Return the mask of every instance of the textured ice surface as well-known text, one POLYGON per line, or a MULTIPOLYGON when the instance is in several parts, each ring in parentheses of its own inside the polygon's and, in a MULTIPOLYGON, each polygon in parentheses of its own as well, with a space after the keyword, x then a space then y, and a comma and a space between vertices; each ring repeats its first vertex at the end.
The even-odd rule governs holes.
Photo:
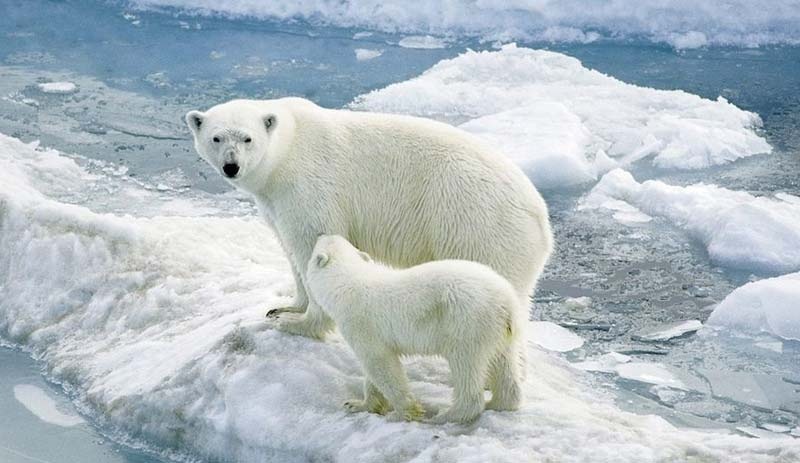
POLYGON ((17 384, 13 390, 15 398, 32 413, 45 422, 65 427, 71 427, 85 422, 80 416, 70 413, 66 413, 59 409, 57 402, 42 389, 36 386, 28 384, 17 384))
POLYGON ((70 82, 50 82, 46 83, 42 83, 38 84, 38 88, 43 92, 47 93, 64 94, 72 93, 77 91, 77 87, 74 83, 70 82))
MULTIPOLYGON (((588 182, 617 166, 624 166, 648 157, 655 166, 666 168, 697 169, 726 163, 751 155, 771 152, 771 146, 753 130, 762 124, 758 115, 740 109, 721 98, 713 101, 683 92, 658 90, 631 85, 582 66, 579 60, 558 53, 506 45, 500 51, 466 52, 455 58, 441 61, 418 77, 358 97, 351 106, 360 109, 425 116, 454 123, 494 145, 520 165, 539 188, 554 188, 588 182)), ((631 220, 647 220, 639 214, 631 220)))
POLYGON ((739 331, 754 333, 765 332, 782 338, 800 341, 800 273, 793 273, 778 277, 765 279, 750 283, 736 289, 721 302, 713 311, 706 324, 713 326, 722 326, 735 329, 739 331))
POLYGON ((705 245, 712 260, 721 265, 744 270, 768 272, 786 272, 800 269, 800 204, 777 198, 757 197, 745 192, 731 190, 713 185, 699 184, 682 187, 651 179, 639 184, 630 173, 617 168, 605 175, 582 202, 583 208, 606 208, 610 201, 614 210, 617 201, 623 201, 648 215, 665 219, 671 224, 682 228, 705 245))
POLYGON ((660 386, 665 386, 677 389, 686 389, 686 385, 667 368, 661 364, 646 362, 626 362, 615 366, 614 369, 621 378, 637 381, 660 386))
POLYGON ((567 352, 578 348, 582 346, 584 342, 581 337, 562 327, 554 323, 545 321, 532 322, 529 331, 530 340, 547 350, 558 352, 567 352))
MULTIPOLYGON (((756 440, 717 431, 709 433, 677 428, 654 416, 641 416, 620 411, 607 397, 588 387, 560 362, 536 349, 529 350, 535 369, 524 389, 526 404, 518 413, 487 413, 470 428, 389 422, 370 414, 345 415, 340 403, 358 393, 362 377, 352 353, 337 336, 324 343, 281 334, 264 325, 265 308, 285 302, 292 278, 278 243, 257 218, 139 216, 133 207, 127 215, 104 214, 58 200, 80 195, 81 190, 98 182, 74 163, 52 151, 43 151, 0 135, 0 238, 0 334, 31 349, 53 376, 67 383, 90 414, 112 429, 176 452, 184 452, 213 460, 254 461, 359 460, 514 461, 535 460, 631 462, 700 459, 751 462, 797 459, 800 454, 800 443, 756 440), (592 445, 574 445, 589 438, 592 445)), ((432 408, 448 403, 447 371, 441 361, 414 359, 408 364, 413 390, 432 408)), ((173 195, 169 190, 153 194, 173 195)))
POLYGON ((473 35, 488 39, 505 39, 512 38, 558 42, 592 42, 602 38, 622 40, 638 37, 668 43, 677 48, 693 48, 709 45, 734 45, 751 47, 763 44, 783 43, 800 44, 800 11, 793 0, 775 0, 766 4, 744 0, 711 1, 700 4, 687 0, 665 2, 660 0, 595 2, 590 7, 582 0, 492 1, 448 0, 432 2, 425 0, 390 1, 376 0, 354 0, 343 2, 308 0, 295 1, 285 0, 262 2, 250 0, 231 0, 223 2, 208 0, 133 0, 131 4, 141 6, 170 6, 200 13, 214 12, 228 15, 287 20, 297 18, 341 26, 357 26, 388 31, 459 34, 473 35))
POLYGON ((740 372, 734 372, 700 369, 700 373, 704 376, 711 386, 712 393, 716 396, 743 403, 766 410, 775 410, 800 403, 800 393, 794 385, 786 381, 781 376, 740 372))

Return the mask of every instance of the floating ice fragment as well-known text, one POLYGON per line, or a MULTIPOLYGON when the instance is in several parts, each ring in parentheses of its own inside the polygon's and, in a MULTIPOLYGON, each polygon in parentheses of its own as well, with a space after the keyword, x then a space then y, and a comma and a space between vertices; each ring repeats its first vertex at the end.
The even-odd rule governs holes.
POLYGON ((616 200, 622 201, 651 216, 659 217, 683 229, 706 245, 710 256, 717 263, 730 267, 754 271, 779 272, 800 270, 800 204, 764 197, 756 197, 746 192, 730 190, 712 185, 697 184, 684 187, 670 185, 653 179, 639 184, 627 170, 615 169, 604 176, 598 184, 582 199, 579 208, 601 208, 611 201, 616 200))
POLYGON ((643 362, 632 362, 625 363, 615 366, 615 370, 622 378, 651 384, 671 387, 677 389, 688 389, 685 384, 663 365, 655 363, 643 362))
POLYGON ((797 426, 791 430, 790 434, 795 437, 800 437, 800 426, 797 426))
POLYGON ((583 296, 584 297, 566 298, 563 303, 564 307, 569 310, 575 310, 586 309, 591 305, 592 301, 591 297, 583 296))
POLYGON ((721 326, 746 332, 755 333, 765 332, 778 337, 789 340, 800 340, 800 272, 748 283, 734 290, 717 306, 707 320, 707 324, 711 326, 721 326))
POLYGON ((38 84, 39 90, 45 93, 58 94, 66 94, 75 93, 77 90, 77 85, 71 82, 64 81, 62 82, 54 82, 42 83, 38 84))
POLYGON ((780 354, 783 353, 783 343, 779 341, 774 342, 758 342, 754 343, 754 346, 763 349, 772 351, 780 354))
POLYGON ((662 341, 666 341, 695 332, 702 327, 702 323, 698 320, 687 320, 669 323, 646 329, 632 336, 634 340, 647 342, 662 341))
POLYGON ((735 428, 736 430, 747 436, 762 439, 791 439, 791 437, 785 435, 772 432, 764 430, 749 426, 740 426, 735 428))
POLYGON ((447 44, 443 39, 427 35, 424 36, 411 36, 405 37, 398 42, 398 45, 404 48, 425 49, 434 49, 445 48, 447 44))
POLYGON ((584 342, 583 338, 560 326, 554 323, 545 321, 535 321, 530 324, 529 332, 531 341, 547 350, 559 352, 567 352, 578 348, 582 346, 584 342))
POLYGON ((571 366, 575 368, 587 371, 593 371, 611 373, 615 372, 618 365, 629 362, 632 357, 614 352, 611 352, 595 358, 581 362, 572 363, 571 366))
POLYGON ((777 423, 765 422, 767 423, 760 423, 757 427, 776 433, 789 433, 792 428, 786 425, 777 423))
POLYGON ((357 61, 364 61, 371 60, 380 56, 383 54, 383 50, 369 49, 358 48, 354 50, 357 61))
POLYGON ((711 386, 712 393, 715 397, 719 397, 750 405, 765 410, 777 410, 789 404, 800 401, 800 392, 791 384, 783 380, 780 376, 742 372, 734 372, 703 369, 697 371, 706 378, 711 386))
POLYGON ((36 386, 28 384, 19 384, 14 386, 13 391, 15 399, 19 402, 32 413, 40 419, 45 422, 64 427, 71 427, 85 422, 79 415, 69 413, 65 413, 59 409, 58 405, 55 400, 42 389, 36 386))

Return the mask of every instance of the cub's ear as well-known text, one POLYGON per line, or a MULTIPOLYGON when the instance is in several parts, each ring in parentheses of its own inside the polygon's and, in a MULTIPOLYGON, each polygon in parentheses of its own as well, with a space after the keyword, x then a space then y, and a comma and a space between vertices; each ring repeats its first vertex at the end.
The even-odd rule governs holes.
POLYGON ((270 114, 263 117, 263 123, 267 131, 268 132, 272 132, 275 128, 277 124, 277 119, 275 115, 274 114, 270 114))
POLYGON ((201 128, 205 120, 205 114, 199 111, 194 110, 187 113, 185 117, 185 120, 188 126, 192 131, 193 133, 197 133, 201 128))
POLYGON ((321 253, 315 256, 315 262, 318 268, 322 268, 326 266, 329 262, 330 260, 329 256, 325 253, 321 253))
POLYGON ((359 251, 359 255, 364 261, 369 262, 373 262, 373 261, 371 257, 368 253, 361 251, 359 251))

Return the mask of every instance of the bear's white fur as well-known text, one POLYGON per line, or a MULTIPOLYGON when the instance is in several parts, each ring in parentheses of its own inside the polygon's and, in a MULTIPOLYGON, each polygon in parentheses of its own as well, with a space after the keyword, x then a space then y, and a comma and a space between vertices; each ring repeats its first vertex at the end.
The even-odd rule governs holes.
POLYGON ((523 328, 526 318, 517 293, 510 283, 487 266, 470 261, 446 260, 431 262, 400 270, 377 264, 342 237, 324 235, 319 238, 308 265, 307 282, 311 295, 333 319, 360 362, 365 372, 364 397, 344 403, 350 411, 367 411, 383 413, 391 406, 396 417, 408 420, 420 419, 424 412, 411 393, 400 359, 401 355, 435 355, 444 357, 450 366, 454 397, 452 406, 434 418, 434 422, 471 422, 484 410, 484 386, 491 390, 492 398, 487 407, 498 410, 516 410, 521 400, 520 386, 521 378, 518 354, 524 343, 523 328))
POLYGON ((511 161, 469 134, 443 123, 414 117, 325 109, 299 97, 274 100, 235 100, 211 108, 207 112, 191 111, 186 116, 199 155, 225 175, 224 165, 236 165, 235 176, 226 180, 254 196, 264 217, 276 233, 292 265, 298 292, 291 306, 269 311, 278 317, 279 330, 321 339, 334 325, 307 294, 305 279, 306 267, 319 234, 340 234, 381 262, 400 268, 435 260, 462 259, 486 264, 508 280, 525 305, 551 252, 552 240, 546 205, 532 184, 511 161))

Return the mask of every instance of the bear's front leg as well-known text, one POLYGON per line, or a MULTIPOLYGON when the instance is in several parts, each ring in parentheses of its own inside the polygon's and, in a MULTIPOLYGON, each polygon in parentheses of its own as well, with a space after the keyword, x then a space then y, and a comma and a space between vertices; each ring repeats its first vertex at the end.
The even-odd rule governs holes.
POLYGON ((292 261, 291 265, 296 287, 296 294, 294 300, 289 305, 270 309, 266 312, 266 317, 271 318, 277 317, 280 313, 302 313, 307 310, 308 302, 308 296, 303 281, 302 277, 293 261, 292 261))

